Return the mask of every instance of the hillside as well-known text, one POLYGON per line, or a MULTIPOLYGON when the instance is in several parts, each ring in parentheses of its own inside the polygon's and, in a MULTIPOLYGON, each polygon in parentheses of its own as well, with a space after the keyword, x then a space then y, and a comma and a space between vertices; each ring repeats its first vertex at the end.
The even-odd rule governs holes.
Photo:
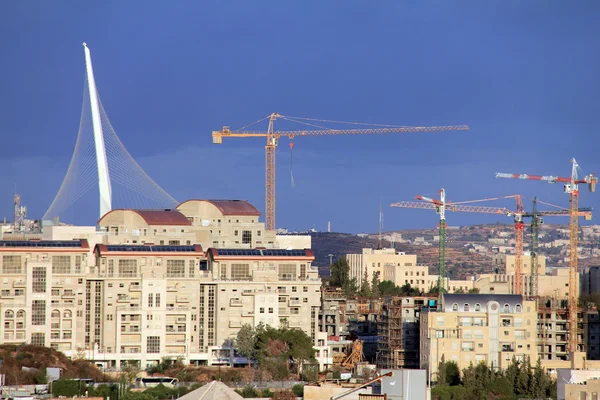
POLYGON ((11 345, 0 345, 0 374, 6 374, 6 385, 20 385, 41 383, 45 383, 46 379, 46 368, 51 367, 61 368, 61 376, 67 378, 90 378, 97 382, 107 381, 108 380, 102 372, 91 363, 83 359, 71 361, 62 353, 52 349, 33 345, 23 345, 19 346, 11 345))
MULTIPOLYGON (((314 265, 318 266, 321 276, 329 276, 329 254, 333 255, 333 261, 346 254, 361 253, 363 248, 377 248, 378 240, 373 237, 361 237, 356 235, 341 233, 331 233, 317 232, 312 234, 312 246, 316 259, 314 265)), ((450 242, 446 254, 449 276, 453 278, 465 278, 476 273, 492 272, 492 263, 490 257, 476 253, 470 253, 462 248, 462 244, 454 243, 460 247, 452 247, 450 242)), ((437 274, 438 256, 438 246, 422 246, 407 244, 395 244, 394 246, 397 251, 405 252, 411 254, 417 254, 419 264, 430 266, 430 273, 437 274)), ((391 247, 390 242, 384 240, 383 247, 391 247)))

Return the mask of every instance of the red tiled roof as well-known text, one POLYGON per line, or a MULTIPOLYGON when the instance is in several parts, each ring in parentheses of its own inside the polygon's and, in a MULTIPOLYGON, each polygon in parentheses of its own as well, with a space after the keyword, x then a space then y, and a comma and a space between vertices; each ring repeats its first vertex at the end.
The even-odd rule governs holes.
POLYGON ((148 225, 159 225, 182 226, 190 226, 191 222, 183 214, 176 210, 145 210, 123 209, 115 209, 104 215, 101 220, 113 211, 128 211, 135 212, 143 218, 148 225))
POLYGON ((260 216, 261 214, 259 210, 246 200, 212 200, 192 199, 184 202, 177 206, 177 208, 184 204, 188 202, 195 201, 204 201, 208 202, 212 204, 220 210, 224 216, 228 215, 241 216, 260 216))

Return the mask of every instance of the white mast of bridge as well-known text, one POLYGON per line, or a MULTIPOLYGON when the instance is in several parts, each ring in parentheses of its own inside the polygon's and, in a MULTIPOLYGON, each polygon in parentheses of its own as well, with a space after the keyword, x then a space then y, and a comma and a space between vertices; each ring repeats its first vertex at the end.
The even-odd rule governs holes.
POLYGON ((85 42, 83 43, 85 54, 87 77, 89 91, 92 121, 94 137, 96 158, 98 174, 98 178, 100 201, 100 218, 112 209, 112 192, 105 146, 97 92, 93 71, 90 51, 85 42))

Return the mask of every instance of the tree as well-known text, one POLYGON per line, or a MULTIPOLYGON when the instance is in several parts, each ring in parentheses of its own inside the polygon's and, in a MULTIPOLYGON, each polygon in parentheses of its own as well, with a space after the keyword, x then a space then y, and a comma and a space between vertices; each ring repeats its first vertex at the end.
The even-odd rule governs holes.
POLYGON ((256 332, 254 328, 248 324, 243 324, 236 336, 235 345, 235 349, 239 355, 247 358, 248 362, 248 367, 250 367, 254 356, 256 344, 256 332))
POLYGON ((344 288, 348 284, 349 278, 349 272, 350 268, 346 258, 342 257, 335 261, 330 267, 330 276, 329 285, 335 287, 340 287, 344 288))
POLYGON ((537 359, 536 365, 533 372, 531 388, 531 394, 536 398, 542 398, 547 396, 547 389, 551 382, 546 373, 542 367, 540 358, 537 359))
POLYGON ((370 282, 369 282, 367 269, 365 268, 360 290, 360 295, 366 297, 370 297, 371 293, 370 282))
POLYGON ((343 289, 346 295, 355 295, 358 291, 358 287, 356 278, 351 278, 350 281, 349 279, 343 289))
POLYGON ((454 361, 450 361, 446 363, 446 383, 451 386, 457 386, 461 384, 460 374, 460 370, 457 363, 454 361))
POLYGON ((477 288, 471 288, 473 289, 469 289, 468 292, 470 294, 477 294, 479 293, 479 289, 477 288))
POLYGON ((381 297, 381 293, 379 289, 379 273, 374 273, 373 276, 371 283, 371 293, 372 297, 377 298, 381 297))
POLYGON ((446 384, 447 379, 446 376, 446 367, 445 356, 443 353, 439 363, 438 368, 437 384, 440 385, 446 384))
POLYGON ((398 287, 392 281, 388 280, 384 280, 378 284, 378 289, 382 297, 391 296, 392 296, 396 295, 398 291, 398 287))

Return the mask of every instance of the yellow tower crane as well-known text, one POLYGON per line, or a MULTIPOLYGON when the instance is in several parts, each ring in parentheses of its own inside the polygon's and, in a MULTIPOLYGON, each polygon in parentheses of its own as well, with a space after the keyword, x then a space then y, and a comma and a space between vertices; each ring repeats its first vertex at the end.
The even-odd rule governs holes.
POLYGON ((276 149, 282 136, 291 139, 298 136, 314 136, 348 134, 377 134, 419 132, 450 131, 456 131, 469 130, 468 125, 417 127, 358 123, 306 118, 286 116, 274 113, 240 129, 233 131, 226 125, 219 131, 212 131, 213 144, 222 144, 224 138, 237 138, 266 137, 267 141, 265 148, 266 152, 266 204, 265 208, 266 222, 266 229, 273 231, 276 227, 275 221, 276 211, 276 149), (276 131, 273 125, 276 119, 281 119, 310 126, 312 129, 304 130, 276 131), (370 128, 345 129, 345 130, 327 128, 315 124, 315 122, 360 125, 367 125, 372 127, 370 128), (269 123, 267 131, 247 131, 243 129, 268 119, 269 123))

